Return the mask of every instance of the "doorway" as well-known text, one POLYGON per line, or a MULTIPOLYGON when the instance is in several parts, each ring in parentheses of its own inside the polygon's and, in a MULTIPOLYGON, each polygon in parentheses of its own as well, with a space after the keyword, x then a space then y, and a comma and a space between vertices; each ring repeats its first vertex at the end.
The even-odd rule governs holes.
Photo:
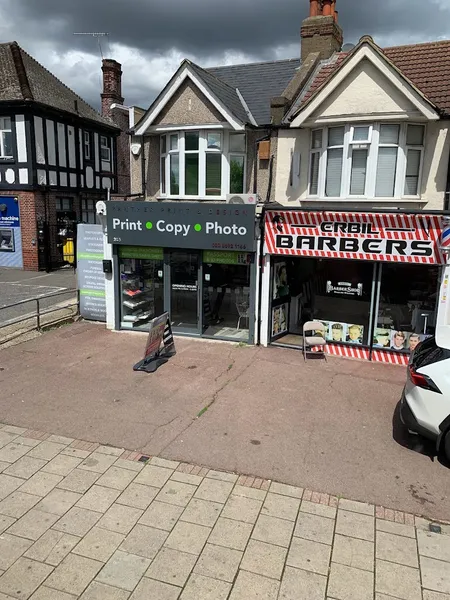
POLYGON ((170 275, 168 283, 169 289, 169 293, 165 296, 169 298, 169 312, 171 316, 172 326, 175 331, 179 333, 194 334, 200 334, 200 315, 201 313, 199 300, 200 296, 200 252, 193 250, 172 250, 166 254, 167 265, 170 275))

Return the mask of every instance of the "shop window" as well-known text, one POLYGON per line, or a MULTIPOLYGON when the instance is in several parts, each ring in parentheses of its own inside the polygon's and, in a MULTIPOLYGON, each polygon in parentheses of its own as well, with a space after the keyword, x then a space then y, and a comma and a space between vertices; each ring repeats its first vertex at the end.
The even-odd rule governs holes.
POLYGON ((216 251, 203 251, 203 267, 204 279, 203 288, 204 336, 216 337, 241 341, 248 341, 251 317, 250 306, 250 283, 252 259, 252 255, 247 253, 216 251))
POLYGON ((326 259, 284 258, 274 261, 272 272, 272 297, 271 338, 278 338, 279 342, 302 346, 302 328, 304 323, 311 320, 320 321, 324 324, 327 341, 369 346, 369 332, 374 268, 374 264, 369 262, 326 259))
POLYGON ((144 248, 138 247, 120 247, 119 260, 121 303, 121 328, 126 329, 135 329, 148 330, 150 320, 164 313, 163 254, 163 250, 159 248, 144 248))
POLYGON ((229 192, 234 193, 242 193, 245 189, 245 167, 246 163, 245 148, 245 134, 232 134, 227 132, 204 130, 190 130, 182 132, 163 134, 160 138, 160 188, 162 196, 195 198, 205 196, 220 198, 229 192))
POLYGON ((82 210, 82 222, 85 223, 94 224, 97 222, 95 201, 93 199, 89 199, 83 198, 81 202, 82 210))
POLYGON ((438 290, 439 267, 423 265, 393 264, 383 264, 381 270, 381 282, 379 307, 373 343, 374 347, 389 349, 401 352, 409 352, 415 348, 417 344, 428 336, 434 333, 436 321, 436 310, 438 290))
POLYGON ((12 158, 13 156, 12 130, 11 117, 0 117, 0 158, 12 158))
POLYGON ((425 126, 421 125, 376 123, 372 124, 327 127, 311 131, 309 182, 309 195, 330 198, 357 197, 370 198, 389 198, 420 195, 420 181, 423 158, 425 126))

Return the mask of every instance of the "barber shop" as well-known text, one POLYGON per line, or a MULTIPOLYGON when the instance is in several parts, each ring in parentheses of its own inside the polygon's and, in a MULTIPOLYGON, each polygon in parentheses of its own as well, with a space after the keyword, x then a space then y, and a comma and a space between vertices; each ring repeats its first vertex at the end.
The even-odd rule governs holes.
POLYGON ((326 341, 325 352, 333 355, 406 365, 411 352, 417 344, 435 331, 440 280, 446 259, 442 250, 444 219, 440 214, 306 211, 293 209, 265 212, 264 269, 262 279, 263 292, 262 337, 264 343, 304 350, 305 323, 321 323, 321 334, 326 341))
POLYGON ((255 338, 255 319, 257 267, 256 253, 257 247, 254 205, 226 205, 214 203, 193 203, 107 202, 107 241, 112 247, 113 258, 115 329, 148 331, 150 319, 169 311, 174 334, 253 343, 255 338))

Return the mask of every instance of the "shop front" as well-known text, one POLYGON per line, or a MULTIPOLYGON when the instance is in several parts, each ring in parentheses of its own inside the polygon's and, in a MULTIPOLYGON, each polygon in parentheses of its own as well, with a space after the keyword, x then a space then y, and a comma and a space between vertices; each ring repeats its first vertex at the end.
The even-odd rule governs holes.
POLYGON ((187 203, 107 202, 107 237, 113 249, 115 312, 115 329, 148 331, 150 320, 166 311, 170 314, 173 331, 179 334, 253 343, 255 332, 256 283, 257 271, 255 225, 255 207, 226 205, 214 203, 187 203))
POLYGON ((262 337, 265 342, 284 346, 302 348, 303 323, 313 320, 323 322, 327 343, 326 351, 331 354, 407 365, 410 353, 417 344, 435 331, 439 288, 445 258, 440 248, 443 223, 443 215, 398 213, 305 211, 284 210, 265 212, 265 249, 263 291, 266 317, 262 337))

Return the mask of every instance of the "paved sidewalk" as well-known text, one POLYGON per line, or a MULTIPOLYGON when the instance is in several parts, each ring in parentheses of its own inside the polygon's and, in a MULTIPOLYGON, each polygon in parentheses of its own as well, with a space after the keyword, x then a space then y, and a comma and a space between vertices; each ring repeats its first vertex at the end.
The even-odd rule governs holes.
POLYGON ((139 453, 0 424, 0 600, 177 600, 395 600, 450 600, 450 526, 441 525, 442 533, 430 533, 428 521, 378 506, 356 502, 273 482, 145 456, 139 453))

